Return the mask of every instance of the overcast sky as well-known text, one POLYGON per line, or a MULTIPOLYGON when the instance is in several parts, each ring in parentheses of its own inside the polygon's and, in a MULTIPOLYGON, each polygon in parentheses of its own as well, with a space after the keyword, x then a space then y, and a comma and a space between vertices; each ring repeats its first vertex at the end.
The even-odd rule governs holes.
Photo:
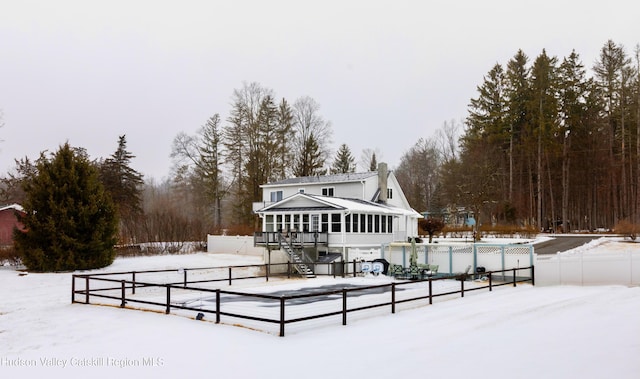
POLYGON ((333 125, 332 148, 346 142, 358 160, 363 149, 379 149, 383 155, 377 158, 393 167, 418 138, 430 138, 447 120, 462 120, 485 74, 497 63, 505 65, 521 48, 533 61, 545 47, 548 54, 562 59, 575 49, 589 69, 608 39, 624 46, 631 57, 640 38, 640 3, 626 0, 583 2, 558 0, 518 1, 279 1, 243 0, 223 1, 57 1, 0 0, 0 108, 4 114, 4 126, 0 131, 0 176, 15 166, 14 159, 23 157, 36 158, 42 150, 56 151, 63 142, 86 149, 92 158, 107 157, 115 151, 119 135, 127 134, 128 149, 136 156, 131 167, 158 181, 168 176, 171 164, 169 156, 173 139, 180 132, 192 134, 216 112, 226 121, 232 91, 247 82, 257 82, 292 103, 301 96, 310 96, 321 105, 320 114, 333 125))

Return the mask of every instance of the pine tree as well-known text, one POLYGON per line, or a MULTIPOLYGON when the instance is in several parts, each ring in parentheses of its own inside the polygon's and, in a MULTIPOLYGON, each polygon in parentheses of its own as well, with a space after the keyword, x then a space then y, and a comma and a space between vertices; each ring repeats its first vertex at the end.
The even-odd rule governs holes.
POLYGON ((332 174, 336 174, 351 173, 355 172, 355 158, 353 157, 349 148, 346 144, 342 144, 337 151, 336 156, 332 165, 331 172, 332 174))
POLYGON ((143 183, 143 175, 138 172, 130 166, 131 160, 136 157, 127 150, 126 135, 119 136, 117 150, 100 165, 100 178, 106 191, 109 193, 118 211, 121 224, 121 233, 125 239, 133 239, 135 236, 135 230, 139 222, 138 217, 142 214, 141 203, 141 195, 143 183))
POLYGON ((210 117, 200 131, 200 142, 198 146, 198 156, 196 160, 195 172, 197 176, 204 185, 204 198, 214 204, 214 228, 220 228, 222 224, 222 200, 226 193, 223 187, 223 177, 221 169, 222 161, 222 139, 220 129, 220 118, 217 113, 210 117))
POLYGON ((292 110, 287 101, 283 98, 278 107, 277 114, 277 119, 278 129, 277 134, 279 142, 273 155, 279 158, 273 170, 273 174, 276 180, 280 180, 284 179, 290 175, 292 170, 291 165, 294 160, 293 147, 294 137, 295 133, 293 128, 294 120, 292 110))
POLYGON ((49 159, 42 154, 36 164, 38 173, 24 183, 26 197, 23 207, 26 213, 18 218, 25 226, 25 231, 14 230, 15 248, 22 257, 24 263, 31 271, 59 271, 101 268, 111 264, 115 256, 113 247, 116 242, 117 218, 113 203, 99 179, 98 169, 89 162, 86 152, 81 149, 72 149, 67 142, 49 159))

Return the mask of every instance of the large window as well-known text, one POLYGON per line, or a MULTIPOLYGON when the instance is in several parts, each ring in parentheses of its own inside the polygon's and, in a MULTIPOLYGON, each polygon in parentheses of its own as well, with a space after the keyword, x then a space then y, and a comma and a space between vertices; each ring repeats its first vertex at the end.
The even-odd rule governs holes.
POLYGON ((367 215, 367 232, 369 233, 373 233, 373 215, 367 215))
POLYGON ((350 233, 351 231, 351 215, 349 214, 345 216, 345 231, 346 233, 350 233))
POLYGON ((311 231, 316 232, 316 231, 320 231, 320 215, 318 214, 315 214, 311 215, 311 231))
POLYGON ((331 214, 331 232, 341 232, 341 214, 331 214))
POLYGON ((375 233, 380 233, 380 215, 375 215, 374 217, 375 233))
POLYGON ((304 232, 308 232, 311 230, 309 222, 310 219, 308 214, 303 214, 302 217, 302 228, 304 232))
POLYGON ((268 213, 265 217, 265 231, 269 232, 273 232, 276 230, 274 226, 274 215, 270 215, 268 213))
POLYGON ((358 233, 359 231, 359 215, 357 214, 353 214, 352 217, 352 230, 354 233, 358 233))
POLYGON ((321 232, 328 232, 329 230, 329 215, 327 214, 322 214, 321 217, 321 232))
POLYGON ((393 216, 388 216, 388 233, 393 233, 393 216))
POLYGON ((301 229, 300 220, 300 214, 294 214, 293 217, 293 222, 292 229, 298 231, 302 230, 301 229))
POLYGON ((292 230, 291 219, 291 215, 286 213, 284 221, 284 226, 283 230, 288 231, 292 230))

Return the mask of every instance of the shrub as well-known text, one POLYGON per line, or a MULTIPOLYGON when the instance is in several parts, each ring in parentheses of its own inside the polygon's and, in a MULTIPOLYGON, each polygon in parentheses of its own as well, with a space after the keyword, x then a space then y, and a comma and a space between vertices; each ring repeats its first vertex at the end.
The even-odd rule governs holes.
POLYGON ((628 237, 632 240, 635 240, 637 236, 640 232, 640 225, 633 223, 627 219, 619 221, 615 226, 614 229, 615 232, 624 236, 625 238, 628 237))

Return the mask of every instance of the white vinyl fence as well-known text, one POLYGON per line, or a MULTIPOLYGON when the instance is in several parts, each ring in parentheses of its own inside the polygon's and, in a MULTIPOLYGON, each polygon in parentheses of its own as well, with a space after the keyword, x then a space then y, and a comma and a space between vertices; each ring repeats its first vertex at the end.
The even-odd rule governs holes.
POLYGON ((536 285, 640 285, 640 251, 629 250, 609 251, 605 253, 589 251, 579 251, 571 254, 563 253, 546 256, 537 256, 535 266, 535 276, 536 285))
POLYGON ((263 256, 266 250, 262 247, 255 247, 253 236, 231 236, 209 235, 207 237, 207 253, 220 253, 250 255, 263 256))
MULTIPOLYGON (((494 271, 524 267, 528 267, 534 264, 534 249, 532 244, 489 244, 485 243, 465 244, 417 244, 416 249, 418 257, 417 263, 422 264, 439 265, 439 273, 451 273, 464 272, 469 265, 471 273, 475 272, 477 267, 482 267, 487 271, 494 271)), ((411 243, 394 243, 384 247, 383 257, 392 264, 398 264, 408 268, 410 263, 411 243)), ((530 273, 526 270, 518 272, 518 276, 530 277, 530 273)))

